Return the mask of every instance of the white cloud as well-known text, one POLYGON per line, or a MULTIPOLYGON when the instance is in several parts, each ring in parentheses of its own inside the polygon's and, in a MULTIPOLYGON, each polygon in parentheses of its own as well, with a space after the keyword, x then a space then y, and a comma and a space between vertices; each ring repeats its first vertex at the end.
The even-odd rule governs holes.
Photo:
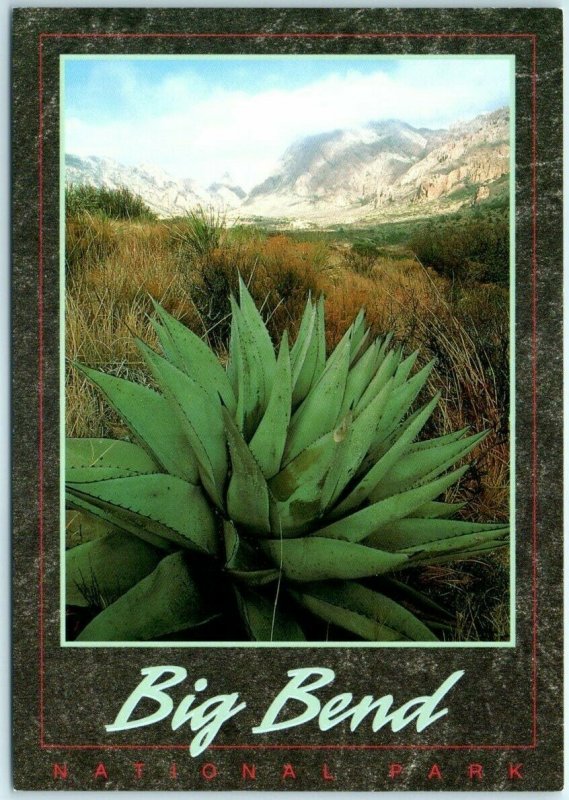
POLYGON ((124 104, 124 114, 114 120, 94 121, 75 107, 66 124, 66 151, 81 155, 96 155, 112 158, 127 164, 155 163, 178 178, 189 177, 207 183, 228 170, 246 189, 265 178, 289 144, 299 137, 338 128, 358 126, 371 120, 400 118, 415 126, 444 127, 459 119, 467 119, 508 102, 508 66, 506 60, 445 60, 434 58, 425 60, 408 59, 394 73, 359 71, 356 60, 351 69, 294 89, 272 89, 253 93, 218 89, 208 95, 202 80, 177 76, 165 78, 160 85, 149 87, 127 70, 121 75, 116 61, 106 77, 113 80, 124 104))

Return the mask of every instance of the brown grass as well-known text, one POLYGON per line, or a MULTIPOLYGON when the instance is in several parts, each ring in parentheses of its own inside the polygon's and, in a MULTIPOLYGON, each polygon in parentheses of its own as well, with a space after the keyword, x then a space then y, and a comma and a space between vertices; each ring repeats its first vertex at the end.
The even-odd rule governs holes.
MULTIPOLYGON (((418 348, 420 365, 435 357, 437 362, 426 391, 441 391, 442 399, 427 435, 435 435, 468 426, 475 430, 489 429, 490 434, 473 455, 473 467, 452 495, 469 500, 469 513, 479 518, 506 519, 508 514, 508 402, 503 347, 508 338, 507 298, 506 291, 490 284, 463 291, 459 297, 448 282, 404 252, 380 255, 368 275, 355 274, 347 256, 322 243, 297 242, 283 234, 268 236, 256 231, 225 231, 218 245, 204 255, 192 254, 180 245, 179 223, 108 221, 85 215, 67 222, 66 354, 69 362, 78 361, 126 377, 148 380, 134 340, 135 335, 155 346, 155 336, 149 321, 153 297, 198 334, 207 337, 223 356, 229 332, 229 291, 236 292, 240 273, 266 318, 275 343, 286 327, 294 336, 309 292, 326 297, 327 348, 333 348, 362 306, 375 336, 391 331, 407 352, 418 348)), ((68 435, 126 435, 120 420, 108 411, 98 394, 71 365, 67 371, 66 415, 68 435)))
MULTIPOLYGON (((89 382, 71 365, 74 360, 141 382, 150 382, 134 341, 137 336, 156 348, 155 334, 149 321, 153 297, 199 335, 207 338, 223 360, 229 331, 229 291, 236 292, 240 273, 267 321, 275 344, 286 327, 294 337, 309 293, 325 296, 327 347, 332 349, 363 306, 374 336, 391 331, 407 353, 418 348, 420 366, 434 357, 437 361, 425 393, 441 392, 441 402, 425 435, 433 436, 468 426, 474 431, 489 430, 490 434, 470 457, 473 465, 458 487, 449 492, 449 499, 469 500, 466 514, 476 519, 507 520, 509 508, 508 414, 508 292, 490 283, 459 290, 401 248, 379 253, 367 270, 354 271, 349 248, 310 242, 299 242, 282 234, 270 236, 256 230, 224 229, 215 245, 198 253, 187 247, 183 222, 118 222, 84 214, 67 221, 66 296, 66 425, 68 435, 126 437, 129 432, 89 382)), ((491 556, 422 570, 417 582, 456 612, 460 639, 501 639, 508 633, 507 552, 491 556)))

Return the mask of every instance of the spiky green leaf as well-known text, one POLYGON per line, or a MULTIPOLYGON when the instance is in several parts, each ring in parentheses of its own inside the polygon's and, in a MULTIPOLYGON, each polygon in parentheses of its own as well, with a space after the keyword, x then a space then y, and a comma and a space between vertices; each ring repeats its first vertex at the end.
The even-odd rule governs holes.
POLYGON ((177 544, 214 555, 218 548, 215 517, 201 489, 176 477, 160 474, 138 476, 72 484, 68 483, 68 492, 79 499, 110 511, 127 522, 137 524, 157 535, 169 539, 177 544))
POLYGON ((204 389, 214 393, 218 393, 226 407, 234 414, 236 406, 235 394, 228 377, 212 349, 201 339, 188 328, 171 315, 161 306, 157 302, 153 301, 154 308, 162 324, 156 327, 160 342, 166 357, 177 367, 184 372, 204 389))
POLYGON ((154 570, 164 556, 164 552, 155 548, 138 538, 127 533, 110 533, 110 534, 67 550, 65 556, 66 600, 68 604, 79 606, 99 605, 104 607, 110 604, 154 570))
POLYGON ((269 493, 266 481, 261 469, 251 453, 227 409, 222 409, 231 461, 231 475, 227 491, 227 510, 231 518, 251 531, 262 534, 270 534, 269 493))
POLYGON ((325 367, 326 347, 324 321, 324 303, 321 297, 313 310, 312 321, 308 328, 303 346, 295 357, 292 374, 293 386, 293 406, 298 406, 307 396, 312 388, 318 381, 325 367))
POLYGON ((386 596, 354 582, 331 582, 311 585, 305 589, 292 590, 292 595, 311 612, 331 623, 347 630, 368 641, 438 641, 431 630, 401 605, 386 596))
POLYGON ((443 541, 450 540, 464 539, 465 544, 470 545, 470 535, 478 535, 494 537, 498 538, 508 532, 508 527, 501 524, 477 523, 462 520, 406 518, 392 522, 368 538, 366 544, 392 552, 430 551, 429 545, 437 545, 443 541))
POLYGON ((197 383, 183 372, 138 340, 137 344, 152 372, 169 402, 173 413, 183 427, 190 441, 197 460, 200 478, 209 495, 219 508, 223 508, 223 492, 227 471, 227 455, 220 397, 205 390, 197 383))
POLYGON ((264 540, 261 545, 275 564, 289 580, 302 582, 335 578, 346 579, 358 578, 381 574, 388 571, 400 568, 407 563, 408 557, 403 554, 392 554, 351 542, 324 538, 317 536, 310 536, 296 539, 264 540))
POLYGON ((77 638, 77 641, 94 642, 121 641, 126 642, 146 641, 200 625, 218 615, 220 610, 211 607, 205 602, 199 583, 199 570, 191 565, 185 554, 177 553, 164 558, 158 565, 155 570, 103 611, 90 622, 77 638))
POLYGON ((292 392, 290 362, 288 347, 288 338, 285 330, 281 343, 273 385, 267 408, 259 425, 249 444, 251 452, 259 465, 264 476, 269 479, 278 473, 282 459, 290 420, 292 392))
POLYGON ((76 368, 85 375, 103 392, 112 408, 120 415, 140 444, 147 449, 165 471, 192 483, 198 483, 199 477, 197 462, 190 440, 185 429, 173 414, 171 406, 166 399, 148 387, 120 378, 105 374, 76 363, 76 368))
POLYGON ((331 365, 327 365, 319 380, 314 386, 299 408, 292 417, 283 460, 285 464, 289 462, 298 454, 321 436, 333 429, 338 419, 345 388, 349 365, 350 349, 350 343, 349 339, 344 342, 341 350, 331 365))
POLYGON ((239 611, 248 631, 250 638, 256 641, 286 642, 295 641, 305 641, 305 636, 300 626, 293 616, 286 612, 278 601, 277 595, 271 600, 255 591, 249 590, 244 587, 235 590, 237 598, 239 611))
MULTIPOLYGON (((488 433, 484 432, 457 441, 415 449, 410 448, 408 452, 393 462, 388 473, 384 475, 369 495, 370 501, 374 502, 402 491, 413 486, 427 482, 433 479, 464 457, 485 438, 488 433)), ((396 448, 396 443, 381 460, 388 458, 390 452, 396 448)), ((408 436, 409 428, 403 436, 408 436)))
POLYGON ((450 486, 461 478, 468 467, 463 467, 441 478, 419 487, 388 498, 366 507, 323 528, 318 531, 319 536, 341 539, 352 542, 360 542, 387 524, 407 516, 422 505, 438 496, 450 486))
POLYGON ((159 464, 141 447, 132 443, 118 440, 98 438, 68 438, 66 442, 65 459, 66 480, 73 482, 90 481, 116 477, 124 477, 152 473, 159 471, 159 464))

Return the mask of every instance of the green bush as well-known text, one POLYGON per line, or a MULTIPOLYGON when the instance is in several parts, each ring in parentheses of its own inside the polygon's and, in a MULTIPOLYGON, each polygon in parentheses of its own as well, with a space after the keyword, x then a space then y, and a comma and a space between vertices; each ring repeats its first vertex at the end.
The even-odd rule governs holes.
POLYGON ((346 259, 349 267, 358 274, 366 277, 370 276, 376 263, 379 253, 378 245, 371 239, 356 239, 347 254, 346 259))
POLYGON ((86 214, 99 216, 112 219, 129 220, 156 220, 156 215, 141 198, 125 187, 111 189, 84 184, 79 185, 67 185, 65 193, 65 209, 67 218, 77 217, 86 214))
POLYGON ((177 222, 172 228, 172 234, 176 243, 179 257, 182 262, 187 261, 206 259, 209 255, 221 245, 226 234, 226 220, 223 213, 211 207, 207 208, 199 206, 189 211, 186 217, 177 222))
POLYGON ((425 266, 430 266, 451 280, 466 284, 477 282, 492 282, 507 287, 509 280, 509 223, 506 213, 491 213, 487 212, 464 218, 454 218, 444 222, 422 226, 415 231, 409 242, 410 247, 425 266))

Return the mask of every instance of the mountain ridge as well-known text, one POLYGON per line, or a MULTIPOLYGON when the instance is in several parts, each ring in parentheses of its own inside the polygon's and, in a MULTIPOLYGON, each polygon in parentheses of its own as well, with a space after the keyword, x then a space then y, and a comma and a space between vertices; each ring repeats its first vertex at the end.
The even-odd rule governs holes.
POLYGON ((227 213, 228 219, 246 221, 261 217, 285 219, 294 225, 323 225, 341 222, 371 221, 375 218, 416 216, 448 210, 484 199, 497 191, 504 191, 504 177, 509 171, 509 117, 507 109, 503 108, 444 129, 417 128, 400 119, 374 120, 356 128, 341 128, 296 139, 284 152, 277 169, 247 193, 226 173, 206 187, 191 179, 178 180, 152 164, 129 167, 105 158, 66 155, 66 183, 86 183, 113 189, 125 185, 161 216, 183 215, 197 205, 218 207, 227 213))

